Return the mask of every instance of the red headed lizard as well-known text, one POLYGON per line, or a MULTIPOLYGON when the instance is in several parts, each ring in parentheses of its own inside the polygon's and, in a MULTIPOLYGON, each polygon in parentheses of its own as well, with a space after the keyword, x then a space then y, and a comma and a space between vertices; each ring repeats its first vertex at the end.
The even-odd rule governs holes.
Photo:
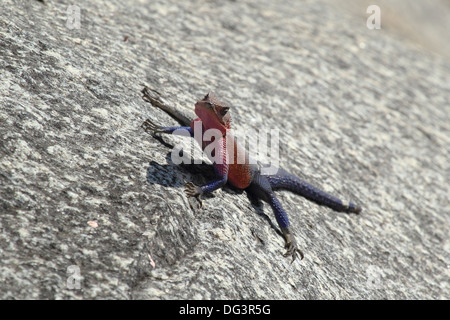
MULTIPOLYGON (((274 190, 285 189, 300 195, 320 205, 324 205, 336 211, 351 213, 361 213, 361 207, 349 201, 345 202, 311 185, 292 174, 280 168, 275 174, 262 174, 260 165, 252 162, 246 151, 240 148, 230 133, 231 125, 230 106, 222 101, 213 93, 209 93, 195 104, 195 112, 198 118, 193 117, 165 103, 156 91, 145 88, 141 91, 145 100, 162 109, 181 123, 185 127, 162 127, 147 119, 142 125, 145 131, 151 133, 172 133, 177 130, 186 130, 193 137, 196 124, 201 130, 201 137, 208 129, 216 129, 219 134, 218 139, 214 140, 215 153, 212 159, 214 168, 218 178, 213 181, 202 186, 197 186, 190 182, 186 184, 186 191, 188 195, 200 198, 201 194, 210 193, 228 183, 237 188, 247 190, 257 197, 270 204, 272 208, 279 226, 285 238, 286 256, 291 256, 295 259, 298 252, 303 259, 303 254, 297 247, 296 241, 292 234, 288 217, 282 206, 275 195, 274 190), (236 161, 236 156, 243 151, 245 161, 236 161)), ((202 140, 201 145, 204 150, 213 142, 202 140)))

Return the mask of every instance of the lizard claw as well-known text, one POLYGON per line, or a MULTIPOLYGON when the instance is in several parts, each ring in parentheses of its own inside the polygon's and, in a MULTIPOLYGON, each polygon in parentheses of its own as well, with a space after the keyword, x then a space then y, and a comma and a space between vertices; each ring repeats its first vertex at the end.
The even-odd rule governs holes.
MULTIPOLYGON (((141 92, 143 94, 142 97, 143 100, 153 105, 153 106, 160 107, 160 108, 165 105, 165 101, 161 98, 161 94, 157 91, 147 87, 145 85, 141 92)), ((164 110, 164 106, 162 109, 164 110)))
POLYGON ((301 250, 298 249, 296 241, 291 232, 289 228, 282 228, 283 233, 286 241, 285 248, 286 249, 287 249, 286 253, 283 255, 286 257, 292 256, 292 260, 291 264, 297 257, 297 253, 300 257, 301 261, 304 257, 304 255, 301 250))
POLYGON ((286 243, 285 248, 287 249, 286 253, 283 254, 284 257, 287 257, 292 256, 292 260, 291 264, 297 257, 298 254, 300 256, 300 260, 303 260, 304 256, 303 252, 299 249, 298 249, 296 244, 295 241, 294 242, 286 243))
POLYGON ((200 207, 202 207, 202 202, 200 198, 203 192, 202 191, 201 187, 196 186, 196 185, 191 182, 189 182, 185 184, 186 189, 185 191, 189 198, 190 197, 196 197, 200 204, 200 207))
POLYGON ((149 119, 147 119, 142 123, 141 127, 148 133, 153 133, 153 134, 162 132, 161 127, 159 126, 149 119))
POLYGON ((152 104, 159 100, 159 96, 160 98, 160 93, 153 89, 148 88, 145 85, 141 92, 143 94, 142 98, 143 100, 152 104))

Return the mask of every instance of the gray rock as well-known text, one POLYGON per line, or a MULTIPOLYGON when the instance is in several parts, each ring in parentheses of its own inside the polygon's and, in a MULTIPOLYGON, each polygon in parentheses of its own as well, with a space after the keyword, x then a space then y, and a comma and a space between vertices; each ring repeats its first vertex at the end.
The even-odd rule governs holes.
POLYGON ((327 1, 253 1, 239 2, 199 1, 189 2, 139 1, 77 2, 80 12, 79 30, 70 1, 3 1, 0 18, 0 299, 88 299, 92 298, 145 299, 449 299, 449 148, 450 62, 444 58, 385 29, 368 31, 364 6, 358 16, 327 1), (177 106, 189 108, 211 88, 232 104, 235 129, 281 129, 280 165, 332 193, 362 203, 364 210, 360 216, 339 214, 284 191, 277 193, 289 216, 305 259, 292 263, 282 256, 284 243, 268 205, 250 200, 246 193, 226 187, 205 200, 202 210, 183 194, 185 182, 205 183, 214 176, 209 166, 175 165, 170 159, 171 146, 180 142, 180 136, 156 138, 145 134, 139 125, 148 117, 162 124, 176 124, 170 117, 141 99, 142 84, 148 85, 177 106))

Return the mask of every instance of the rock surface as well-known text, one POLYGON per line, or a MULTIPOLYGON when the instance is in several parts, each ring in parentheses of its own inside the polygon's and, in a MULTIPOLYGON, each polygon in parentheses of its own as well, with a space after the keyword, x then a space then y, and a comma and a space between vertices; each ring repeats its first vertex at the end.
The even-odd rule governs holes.
POLYGON ((450 62, 444 57, 417 46, 388 30, 368 30, 364 6, 358 16, 327 1, 138 1, 76 2, 81 14, 77 29, 76 10, 69 1, 5 1, 0 6, 0 299, 88 299, 93 298, 144 299, 450 299, 449 182, 450 62), (238 129, 280 128, 280 165, 332 193, 361 203, 365 209, 360 216, 340 214, 284 191, 277 194, 290 217, 298 242, 306 257, 293 263, 283 257, 283 242, 269 206, 250 200, 246 193, 227 187, 204 200, 204 209, 192 209, 183 189, 186 182, 204 183, 214 176, 209 166, 175 165, 170 160, 171 147, 181 139, 169 136, 158 139, 145 134, 139 126, 148 116, 161 124, 175 124, 174 120, 141 99, 142 83, 152 87, 178 107, 190 107, 211 88, 233 104, 233 125, 238 129))

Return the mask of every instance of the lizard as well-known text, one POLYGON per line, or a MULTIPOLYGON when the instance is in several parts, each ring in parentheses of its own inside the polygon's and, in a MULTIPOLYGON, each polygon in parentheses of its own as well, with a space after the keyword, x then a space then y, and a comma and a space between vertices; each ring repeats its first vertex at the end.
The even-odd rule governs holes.
MULTIPOLYGON (((239 189, 245 189, 258 198, 268 203, 273 211, 278 225, 284 237, 286 251, 283 256, 290 257, 294 262, 298 253, 303 260, 304 254, 297 246, 287 214, 273 191, 280 189, 285 189, 300 195, 320 205, 326 206, 336 211, 359 214, 362 210, 361 206, 349 201, 344 201, 312 185, 283 169, 279 167, 275 174, 261 174, 261 163, 251 163, 248 153, 239 146, 230 132, 231 128, 231 106, 211 91, 203 98, 195 103, 195 111, 196 117, 189 113, 176 108, 168 104, 157 91, 145 87, 142 91, 144 100, 161 109, 177 120, 183 126, 173 127, 166 127, 158 125, 150 119, 146 119, 141 126, 148 133, 172 134, 179 130, 186 130, 192 138, 194 135, 194 127, 201 124, 202 136, 204 132, 210 129, 220 130, 219 139, 215 141, 216 152, 212 160, 217 179, 202 186, 197 186, 190 182, 185 185, 187 196, 196 197, 200 201, 201 196, 219 189, 227 183, 239 189), (244 164, 236 160, 236 155, 242 151, 245 156, 244 164), (233 154, 234 159, 230 159, 229 154, 233 147, 233 154)), ((211 142, 203 139, 199 142, 204 150, 211 142)))

